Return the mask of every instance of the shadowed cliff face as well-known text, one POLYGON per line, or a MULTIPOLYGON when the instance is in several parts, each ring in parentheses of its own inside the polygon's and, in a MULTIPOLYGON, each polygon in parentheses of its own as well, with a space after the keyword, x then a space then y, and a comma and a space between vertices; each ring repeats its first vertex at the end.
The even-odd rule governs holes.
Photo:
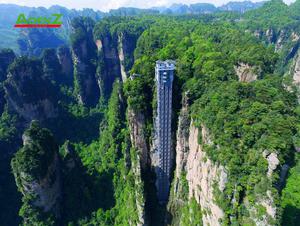
POLYGON ((5 104, 6 102, 4 96, 5 94, 4 89, 1 85, 0 88, 0 113, 1 115, 4 109, 5 104))
POLYGON ((3 85, 3 81, 6 80, 7 76, 7 72, 8 66, 12 63, 16 56, 15 55, 13 51, 9 49, 2 49, 4 50, 0 50, 0 115, 2 114, 6 102, 4 96, 5 94, 3 85))
POLYGON ((93 32, 94 23, 91 19, 87 18, 77 18, 72 21, 73 33, 71 36, 72 47, 73 63, 74 65, 75 91, 77 95, 78 102, 84 105, 89 106, 94 106, 98 103, 99 99, 99 87, 98 87, 95 75, 96 73, 96 63, 97 59, 96 52, 96 46, 93 40, 93 32))
POLYGON ((57 101, 57 97, 55 89, 49 80, 43 77, 42 66, 40 61, 36 60, 29 59, 25 57, 17 58, 14 63, 10 66, 7 80, 5 81, 4 86, 9 110, 19 114, 23 118, 28 122, 34 119, 43 120, 47 118, 52 118, 57 116, 57 107, 56 105, 57 101))
POLYGON ((145 28, 146 24, 134 24, 135 21, 131 19, 123 19, 122 21, 118 19, 104 20, 97 24, 94 29, 94 39, 97 47, 98 53, 97 76, 101 94, 106 100, 111 93, 113 84, 116 79, 119 79, 125 82, 133 65, 134 61, 134 51, 136 47, 138 38, 139 38, 145 28))
POLYGON ((62 83, 62 69, 57 56, 56 51, 55 49, 45 49, 42 54, 42 57, 41 57, 43 69, 44 77, 52 81, 61 81, 62 83))
POLYGON ((97 75, 99 83, 101 94, 106 99, 108 98, 112 90, 112 87, 114 82, 117 78, 121 78, 120 63, 118 56, 117 41, 116 37, 113 37, 110 33, 106 33, 106 34, 100 36, 102 37, 95 42, 97 42, 98 52, 98 62, 97 75))
POLYGON ((12 63, 16 56, 15 55, 13 51, 9 49, 4 49, 0 51, 0 83, 4 81, 6 79, 7 75, 7 70, 8 66, 12 63))
POLYGON ((61 66, 62 70, 62 72, 68 84, 72 84, 73 80, 73 64, 71 52, 69 48, 67 47, 62 47, 58 48, 58 56, 59 62, 61 66))

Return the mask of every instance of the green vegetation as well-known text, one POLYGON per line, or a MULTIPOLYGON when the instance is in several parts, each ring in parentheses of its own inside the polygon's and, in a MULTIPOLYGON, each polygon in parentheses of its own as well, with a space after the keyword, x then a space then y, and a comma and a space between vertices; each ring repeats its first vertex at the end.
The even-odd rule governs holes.
MULTIPOLYGON (((35 204, 40 202, 41 197, 34 192, 38 183, 47 177, 51 178, 51 182, 47 181, 43 186, 50 186, 58 180, 55 169, 53 171, 49 171, 49 167, 54 164, 55 161, 58 161, 56 156, 58 148, 50 131, 39 127, 38 123, 34 121, 31 124, 29 129, 24 134, 24 145, 16 154, 11 163, 17 186, 23 195, 22 199, 23 203, 19 213, 24 219, 24 225, 55 225, 55 210, 49 211, 41 211, 42 205, 44 204, 35 204)), ((53 205, 53 203, 49 203, 45 205, 53 205)), ((51 191, 55 193, 59 191, 51 191)), ((47 196, 51 194, 43 194, 47 196)))
POLYGON ((15 124, 16 122, 16 118, 15 116, 11 116, 7 111, 7 108, 2 114, 0 118, 0 139, 2 142, 4 141, 8 142, 15 136, 17 131, 16 130, 15 124))
POLYGON ((286 183, 286 187, 283 189, 282 194, 282 202, 281 204, 283 208, 283 216, 282 225, 297 225, 300 219, 300 167, 299 154, 297 154, 296 160, 296 164, 291 170, 290 168, 289 176, 286 183))
POLYGON ((84 105, 90 107, 95 107, 99 100, 99 88, 95 77, 97 56, 96 49, 97 49, 93 39, 93 30, 95 22, 91 18, 79 17, 72 20, 73 33, 70 36, 72 48, 76 59, 74 62, 74 95, 77 96, 79 102, 84 105))
POLYGON ((102 208, 94 212, 90 218, 78 221, 80 225, 128 225, 129 221, 138 223, 139 219, 137 209, 137 202, 143 204, 143 186, 136 169, 138 163, 136 159, 136 150, 130 147, 129 137, 127 125, 124 123, 125 111, 122 94, 122 88, 120 82, 115 82, 111 97, 108 104, 108 108, 105 114, 105 123, 101 126, 100 139, 87 146, 77 145, 76 149, 81 158, 83 163, 90 175, 98 175, 99 186, 98 191, 101 196, 101 202, 102 208))
POLYGON ((180 225, 200 226, 202 226, 202 215, 201 210, 199 205, 193 197, 189 202, 188 200, 188 205, 185 206, 182 211, 182 217, 180 223, 180 225))
POLYGON ((290 64, 299 50, 299 19, 300 0, 289 7, 279 0, 272 0, 259 9, 242 14, 234 13, 218 13, 210 15, 186 16, 143 15, 132 17, 110 17, 97 22, 85 16, 74 19, 71 24, 73 28, 70 38, 72 56, 68 48, 50 49, 60 44, 66 44, 66 39, 54 32, 28 31, 19 41, 22 53, 42 57, 36 58, 20 57, 16 58, 11 50, 0 51, 0 144, 1 154, 0 165, 6 173, 2 176, 10 182, 0 190, 0 201, 12 215, 19 205, 17 195, 13 193, 13 208, 8 207, 9 200, 5 196, 14 186, 7 164, 17 148, 11 163, 17 186, 23 195, 22 204, 19 213, 25 225, 135 225, 146 219, 150 225, 160 225, 171 219, 173 225, 202 225, 202 216, 209 215, 211 210, 202 208, 194 198, 190 198, 186 172, 182 172, 178 183, 180 194, 171 194, 170 213, 156 201, 153 171, 149 168, 140 172, 138 149, 131 144, 129 127, 126 112, 128 108, 145 117, 144 133, 147 145, 151 147, 156 101, 154 74, 155 60, 176 59, 176 71, 173 87, 173 132, 175 137, 178 116, 183 92, 188 97, 189 117, 198 129, 205 127, 212 141, 209 145, 199 135, 198 142, 206 153, 206 158, 226 169, 228 179, 224 191, 220 192, 216 182, 213 187, 214 202, 225 212, 221 225, 254 225, 260 220, 269 225, 298 225, 300 204, 299 189, 299 154, 294 151, 300 147, 300 110, 295 89, 288 77, 290 64), (52 185, 59 180, 61 186, 57 210, 45 211, 37 205, 40 194, 30 191, 29 183, 43 180, 49 173, 49 167, 57 156, 59 176, 53 174, 47 182, 52 185), (275 219, 267 215, 268 210, 262 203, 270 193, 278 214, 275 219), (72 57, 69 74, 65 74, 56 54, 72 57), (272 173, 268 175, 268 156, 275 153, 280 163, 272 173), (280 177, 283 164, 291 165, 285 185, 280 177), (38 118, 43 128, 34 121, 24 135, 24 145, 20 150, 21 136, 29 122, 38 118), (121 81, 121 64, 129 77, 123 85, 121 81), (252 81, 241 81, 241 74, 253 76, 252 81), (124 61, 118 58, 122 46, 124 61))
MULTIPOLYGON (((181 92, 188 92, 189 100, 192 106, 191 113, 194 124, 199 128, 205 125, 210 131, 214 144, 210 146, 203 145, 209 158, 217 163, 225 166, 228 171, 229 179, 224 193, 220 194, 216 201, 226 214, 223 223, 225 225, 251 222, 251 218, 245 209, 256 208, 259 219, 266 213, 261 206, 255 204, 263 199, 263 195, 270 189, 275 200, 279 199, 278 193, 274 187, 279 177, 279 171, 275 171, 271 178, 267 178, 268 164, 262 153, 268 154, 275 152, 281 162, 288 162, 292 161, 294 150, 294 136, 298 137, 297 132, 300 121, 296 112, 297 100, 295 93, 289 92, 283 87, 283 78, 273 73, 277 68, 280 56, 276 54, 271 46, 266 47, 251 35, 225 22, 218 22, 211 25, 194 20, 187 20, 181 19, 175 20, 160 18, 156 23, 143 33, 138 41, 135 53, 136 60, 131 72, 141 75, 125 83, 125 93, 128 97, 128 103, 135 109, 149 115, 153 110, 149 104, 153 100, 154 84, 154 62, 159 59, 177 59, 177 75, 174 86, 181 92), (235 70, 241 63, 250 65, 259 80, 251 83, 239 83, 235 70), (247 205, 241 201, 232 205, 231 200, 236 189, 237 200, 247 200, 247 205)), ((268 218, 269 224, 275 224, 274 219, 268 218)), ((175 100, 181 96, 175 91, 175 100)))
MULTIPOLYGON (((16 175, 22 173, 26 174, 26 179, 29 182, 35 180, 39 180, 45 177, 47 173, 48 167, 52 162, 55 154, 58 148, 50 131, 45 129, 41 129, 36 121, 32 122, 30 127, 24 134, 24 141, 25 145, 16 153, 15 157, 12 161, 12 167, 16 175)), ((22 178, 17 177, 16 180, 21 191, 23 191, 21 182, 18 180, 22 180, 22 178)))

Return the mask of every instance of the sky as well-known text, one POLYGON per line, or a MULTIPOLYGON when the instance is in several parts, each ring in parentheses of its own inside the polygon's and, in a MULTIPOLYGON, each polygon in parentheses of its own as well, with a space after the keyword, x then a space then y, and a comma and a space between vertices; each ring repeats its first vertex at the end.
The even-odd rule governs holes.
MULTIPOLYGON (((110 9, 115 9, 121 7, 130 7, 145 8, 149 8, 155 6, 169 6, 174 3, 182 3, 189 4, 205 2, 206 3, 211 3, 217 6, 224 4, 230 1, 228 0, 170 0, 0 0, 0 3, 8 3, 20 5, 37 7, 40 6, 49 7, 52 5, 59 5, 64 6, 71 9, 73 8, 77 9, 88 8, 97 9, 103 11, 107 11, 110 9)), ((288 4, 295 1, 293 0, 283 0, 288 4)), ((251 0, 254 2, 258 2, 261 0, 251 0)), ((231 0, 234 1, 242 1, 240 0, 231 0)))

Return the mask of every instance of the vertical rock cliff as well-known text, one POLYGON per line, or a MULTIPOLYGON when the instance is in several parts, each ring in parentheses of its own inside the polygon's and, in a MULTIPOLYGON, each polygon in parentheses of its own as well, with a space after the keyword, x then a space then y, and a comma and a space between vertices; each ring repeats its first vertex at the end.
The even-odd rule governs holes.
POLYGON ((150 225, 146 216, 145 203, 145 199, 144 182, 141 176, 146 173, 149 169, 149 158, 148 145, 146 140, 145 129, 145 118, 142 112, 138 112, 129 106, 127 110, 127 117, 129 129, 132 148, 131 153, 131 162, 133 171, 135 178, 135 185, 137 189, 135 192, 135 196, 137 197, 136 202, 137 209, 139 221, 138 226, 146 225, 150 225))
MULTIPOLYGON (((241 188, 236 179, 233 180, 225 165, 221 165, 218 161, 211 160, 206 152, 207 147, 213 147, 215 152, 219 150, 219 145, 214 145, 214 138, 210 133, 208 128, 203 124, 199 127, 195 127, 189 116, 189 108, 187 102, 184 96, 181 112, 180 110, 176 140, 176 167, 168 205, 168 209, 172 216, 171 225, 212 225, 233 224, 238 218, 240 222, 251 225, 275 225, 281 208, 275 203, 278 196, 277 188, 267 181, 274 181, 274 174, 278 175, 278 170, 283 163, 276 152, 265 150, 258 158, 266 164, 265 169, 265 177, 261 179, 254 189, 254 193, 250 193, 246 188, 241 188), (243 209, 247 212, 238 212, 237 208, 243 209), (198 216, 193 215, 196 207, 198 216), (195 223, 199 218, 201 223, 195 223), (226 205, 224 198, 227 199, 228 203, 226 205), (227 210, 231 210, 231 214, 228 214, 227 210)), ((286 169, 287 165, 284 165, 281 174, 286 174, 286 169)))
POLYGON ((99 99, 99 89, 95 75, 96 75, 96 65, 97 59, 96 46, 93 39, 93 32, 94 22, 89 18, 75 18, 72 22, 73 32, 71 36, 72 48, 72 52, 74 68, 74 78, 75 92, 77 96, 79 103, 88 106, 94 106, 98 103, 99 99))
POLYGON ((178 211, 185 207, 188 202, 188 189, 189 189, 186 178, 186 172, 187 159, 189 151, 189 132, 190 118, 188 108, 188 103, 186 95, 184 95, 182 103, 182 108, 179 115, 178 122, 178 127, 176 137, 176 160, 174 176, 173 182, 170 191, 170 197, 168 205, 169 210, 173 216, 172 225, 180 225, 184 216, 183 215, 182 211, 178 211))
MULTIPOLYGON (((214 163, 207 158, 206 154, 202 149, 202 145, 211 143, 211 139, 207 130, 204 126, 201 131, 193 126, 190 122, 187 103, 187 100, 183 100, 183 107, 180 113, 177 133, 176 156, 176 168, 168 207, 173 215, 172 225, 182 225, 184 218, 191 218, 191 213, 182 211, 178 215, 178 210, 184 208, 191 209, 191 202, 199 206, 199 214, 202 213, 202 217, 201 224, 206 225, 221 225, 220 223, 224 215, 224 211, 215 203, 214 190, 215 186, 219 187, 220 192, 224 191, 225 186, 227 179, 227 174, 225 168, 214 163), (203 144, 198 143, 200 136, 203 141, 203 144)), ((190 220, 189 222, 193 224, 196 221, 190 220)))
POLYGON ((3 86, 3 81, 6 80, 7 76, 7 72, 8 66, 12 63, 15 58, 15 55, 13 51, 9 49, 2 49, 4 50, 0 50, 0 114, 2 114, 6 102, 4 96, 5 94, 3 86))
POLYGON ((45 49, 42 53, 42 58, 41 56, 42 61, 43 71, 43 76, 48 79, 55 82, 62 82, 62 69, 57 56, 56 51, 55 49, 45 49))
MULTIPOLYGON (((141 166, 140 155, 138 155, 135 157, 132 156, 135 154, 132 150, 131 157, 132 169, 134 176, 135 187, 136 187, 135 193, 136 201, 136 208, 138 217, 137 226, 144 226, 148 225, 147 218, 146 220, 145 205, 144 188, 142 178, 142 173, 141 166)), ((134 149, 136 148, 134 144, 134 149)))
POLYGON ((4 49, 0 50, 0 83, 4 81, 7 77, 7 72, 8 66, 12 63, 16 56, 15 55, 13 51, 9 49, 4 49))
POLYGON ((130 130, 130 134, 131 142, 133 145, 137 150, 138 151, 140 164, 142 169, 145 170, 149 167, 149 155, 144 128, 145 126, 145 120, 144 116, 141 112, 137 112, 132 109, 129 109, 127 115, 128 113, 128 121, 130 130))
POLYGON ((216 202, 216 198, 214 195, 216 185, 221 193, 222 191, 223 193, 227 179, 227 174, 225 168, 212 162, 206 155, 202 148, 203 147, 197 143, 200 135, 203 140, 203 145, 208 144, 211 142, 207 129, 203 126, 201 132, 191 124, 189 135, 189 153, 187 159, 187 173, 186 178, 188 182, 189 188, 189 198, 194 198, 200 206, 203 213, 203 217, 202 220, 204 225, 221 225, 220 222, 224 216, 224 212, 218 205, 216 202))
POLYGON ((61 66, 62 70, 62 72, 65 76, 66 78, 70 83, 73 79, 73 67, 72 56, 69 48, 67 47, 61 47, 59 48, 58 49, 58 56, 59 62, 61 66))
POLYGON ((95 26, 94 33, 94 38, 97 48, 98 52, 97 75, 98 83, 100 88, 101 96, 107 99, 111 93, 113 84, 116 79, 119 79, 125 82, 134 63, 134 51, 136 47, 138 38, 142 34, 145 25, 143 24, 136 23, 136 21, 129 18, 122 18, 122 21, 118 18, 111 19, 113 20, 104 19, 99 23, 95 26))
POLYGON ((118 40, 116 36, 107 31, 108 28, 105 27, 104 30, 99 31, 96 35, 96 41, 98 52, 98 62, 97 75, 98 81, 100 88, 101 96, 108 98, 112 90, 113 83, 117 78, 121 79, 120 63, 119 58, 118 49, 118 40))
POLYGON ((49 79, 45 78, 43 73, 42 66, 41 62, 39 60, 29 59, 25 57, 20 58, 16 59, 9 69, 8 77, 4 84, 4 87, 8 104, 9 110, 14 112, 18 114, 28 122, 34 119, 40 120, 44 120, 48 118, 52 118, 56 117, 58 112, 57 105, 57 93, 54 87, 49 79))
POLYGON ((23 134, 23 146, 16 154, 11 163, 17 186, 19 190, 23 195, 23 206, 20 212, 24 219, 24 223, 31 225, 44 222, 51 222, 52 220, 60 218, 61 179, 60 178, 60 161, 58 155, 58 148, 50 131, 40 128, 36 121, 32 122, 30 128, 23 134), (40 213, 46 213, 44 215, 40 213), (31 217, 33 215, 36 217, 31 217))
POLYGON ((298 51, 298 53, 294 59, 291 69, 291 74, 293 79, 293 83, 295 84, 298 89, 300 89, 300 51, 298 51))

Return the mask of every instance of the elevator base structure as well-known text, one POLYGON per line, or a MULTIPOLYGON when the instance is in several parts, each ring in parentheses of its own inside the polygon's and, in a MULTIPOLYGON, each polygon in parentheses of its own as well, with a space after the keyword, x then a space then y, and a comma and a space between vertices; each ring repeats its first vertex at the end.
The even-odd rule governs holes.
POLYGON ((174 77, 175 62, 171 60, 164 61, 156 61, 155 73, 157 90, 157 110, 155 138, 156 140, 156 146, 158 154, 158 165, 155 170, 157 178, 156 183, 158 201, 162 204, 166 203, 168 199, 170 187, 170 177, 172 166, 172 149, 171 128, 172 106, 172 85, 174 77))

